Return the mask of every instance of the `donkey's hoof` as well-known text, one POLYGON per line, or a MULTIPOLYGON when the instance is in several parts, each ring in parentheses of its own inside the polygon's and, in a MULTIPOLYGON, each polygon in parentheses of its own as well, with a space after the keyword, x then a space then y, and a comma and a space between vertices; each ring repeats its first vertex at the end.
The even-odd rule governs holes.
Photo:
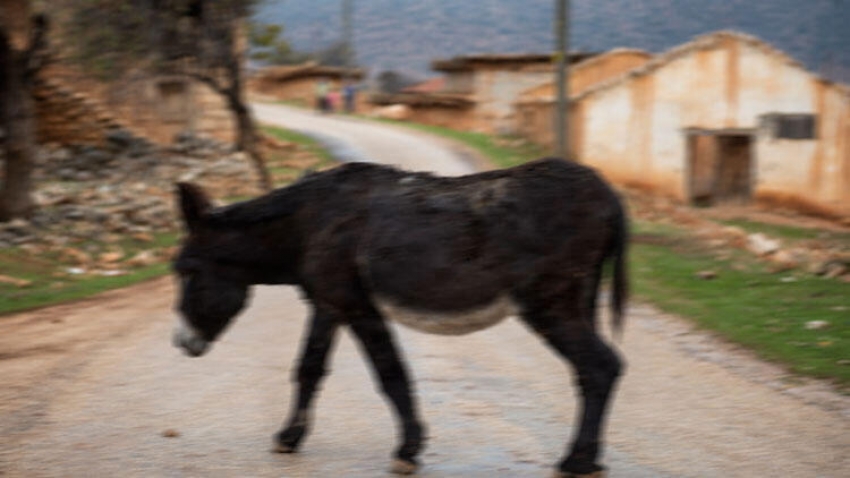
POLYGON ((275 442, 273 447, 271 451, 277 453, 285 453, 287 454, 294 453, 298 450, 295 447, 281 443, 275 442))
POLYGON ((402 475, 410 475, 416 473, 419 467, 419 465, 415 462, 397 458, 393 460, 390 470, 392 473, 402 475))
POLYGON ((287 428, 279 432, 274 438, 274 444, 273 451, 280 453, 292 453, 296 452, 298 447, 306 433, 306 427, 301 426, 287 428))

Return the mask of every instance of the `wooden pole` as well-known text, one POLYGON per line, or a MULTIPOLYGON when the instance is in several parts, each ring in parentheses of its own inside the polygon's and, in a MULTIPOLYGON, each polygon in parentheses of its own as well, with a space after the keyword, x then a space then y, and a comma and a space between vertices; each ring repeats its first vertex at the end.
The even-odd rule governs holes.
POLYGON ((342 0, 342 31, 344 47, 344 67, 349 68, 353 67, 354 61, 353 38, 353 0, 342 0))
POLYGON ((569 72, 569 0, 556 0, 556 17, 555 21, 556 55, 557 60, 555 81, 557 89, 557 97, 554 126, 555 154, 562 158, 569 159, 569 100, 568 96, 569 72))

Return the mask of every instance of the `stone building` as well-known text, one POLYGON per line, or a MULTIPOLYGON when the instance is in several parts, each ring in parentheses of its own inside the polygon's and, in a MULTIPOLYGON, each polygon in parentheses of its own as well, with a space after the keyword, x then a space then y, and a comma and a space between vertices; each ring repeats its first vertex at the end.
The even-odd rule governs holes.
MULTIPOLYGON (((435 71, 442 72, 444 77, 443 88, 439 91, 412 92, 389 95, 374 95, 371 101, 377 105, 403 104, 411 107, 411 120, 441 126, 491 133, 511 133, 515 131, 514 104, 521 92, 551 82, 555 71, 552 54, 479 54, 434 61, 431 66, 435 71)), ((590 53, 572 53, 570 57, 571 64, 595 56, 590 53)))
MULTIPOLYGON (((850 88, 818 77, 786 54, 753 37, 733 32, 718 32, 699 37, 659 55, 637 67, 582 90, 571 91, 570 135, 572 153, 577 160, 595 167, 616 182, 643 187, 691 203, 706 205, 727 202, 755 202, 780 203, 831 216, 850 216, 850 88)), ((543 123, 554 114, 554 98, 517 103, 518 113, 531 127, 522 131, 532 139, 550 144, 552 129, 543 123)))

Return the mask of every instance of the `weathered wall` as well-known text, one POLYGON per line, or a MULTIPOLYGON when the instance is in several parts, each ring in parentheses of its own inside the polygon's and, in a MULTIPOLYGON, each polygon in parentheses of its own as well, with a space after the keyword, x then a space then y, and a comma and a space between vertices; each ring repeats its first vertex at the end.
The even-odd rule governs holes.
MULTIPOLYGON (((192 129, 195 133, 213 138, 226 143, 233 143, 236 138, 236 121, 224 98, 206 85, 199 83, 190 83, 193 98, 191 107, 192 111, 187 117, 186 123, 192 125, 192 129)), ((178 121, 170 125, 169 131, 163 133, 170 143, 176 134, 183 131, 179 128, 186 126, 178 121)))
POLYGON ((753 135, 755 144, 753 161, 754 191, 756 198, 791 198, 844 214, 850 213, 850 172, 847 140, 850 99, 842 89, 822 82, 781 53, 756 40, 741 35, 715 34, 669 52, 654 65, 611 86, 603 87, 579 97, 576 107, 581 111, 582 131, 574 138, 577 155, 583 161, 599 168, 617 181, 641 184, 684 200, 688 198, 687 142, 685 128, 712 130, 731 129, 753 135), (762 116, 769 113, 812 114, 817 116, 818 138, 803 140, 777 139, 762 123, 762 116))
POLYGON ((472 71, 459 71, 457 72, 452 72, 446 75, 445 80, 445 86, 444 91, 448 93, 463 94, 473 93, 474 88, 474 76, 472 71))
POLYGON ((40 108, 44 115, 42 119, 55 131, 44 133, 61 142, 92 143, 88 137, 95 133, 84 135, 87 139, 75 141, 73 136, 68 137, 65 131, 77 130, 85 126, 70 124, 62 126, 62 122, 72 118, 75 123, 88 124, 96 117, 109 118, 115 127, 120 126, 130 131, 135 135, 163 145, 171 144, 178 133, 189 131, 225 142, 232 142, 234 138, 234 120, 223 98, 206 85, 183 76, 152 76, 142 71, 130 72, 121 79, 107 83, 97 81, 83 74, 76 68, 58 62, 40 73, 40 82, 51 86, 39 96, 40 108), (80 101, 70 103, 66 97, 77 97, 80 101), (59 94, 52 90, 66 92, 59 94))
POLYGON ((142 76, 134 79, 113 84, 103 93, 101 101, 111 109, 116 117, 131 130, 159 144, 170 144, 178 133, 189 131, 214 138, 221 141, 230 142, 234 140, 234 120, 222 97, 207 86, 180 76, 170 77, 154 77, 142 76))
POLYGON ((489 67, 479 67, 474 74, 474 99, 476 103, 474 115, 476 119, 474 129, 484 132, 505 134, 506 133, 515 133, 515 125, 513 104, 522 92, 550 81, 553 73, 552 67, 548 65, 532 65, 509 69, 489 67))
POLYGON ((419 123, 444 127, 460 130, 471 130, 475 128, 476 119, 471 108, 464 108, 466 109, 436 105, 430 106, 417 106, 411 109, 409 121, 419 123))
POLYGON ((37 83, 34 94, 37 122, 38 143, 45 143, 103 145, 105 141, 108 130, 120 127, 115 120, 86 95, 76 93, 54 82, 42 80, 37 83))
POLYGON ((302 106, 313 106, 317 79, 315 78, 304 77, 300 78, 289 79, 285 81, 275 81, 270 78, 259 78, 249 83, 249 87, 252 92, 270 96, 278 100, 295 102, 302 106))
MULTIPOLYGON (((517 133, 539 144, 551 147, 554 143, 553 117, 557 93, 555 82, 550 81, 544 84, 522 92, 514 106, 516 114, 514 129, 517 133)), ((628 71, 643 65, 651 58, 650 54, 641 50, 617 49, 590 58, 572 66, 570 70, 569 93, 571 97, 580 94, 589 88, 616 77, 628 71)))

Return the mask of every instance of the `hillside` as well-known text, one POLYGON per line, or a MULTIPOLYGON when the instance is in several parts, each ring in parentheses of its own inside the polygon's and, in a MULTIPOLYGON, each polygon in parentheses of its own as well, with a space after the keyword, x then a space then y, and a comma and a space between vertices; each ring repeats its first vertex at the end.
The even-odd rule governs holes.
MULTIPOLYGON (((789 53, 812 69, 832 78, 850 83, 850 0, 772 0, 768 1, 732 0, 710 2, 696 0, 573 0, 571 41, 573 49, 600 51, 616 47, 633 47, 658 52, 687 41, 696 35, 722 29, 733 29, 754 35, 789 53)), ((354 0, 354 37, 358 60, 375 74, 387 69, 427 76, 431 59, 471 53, 504 52, 542 52, 551 50, 553 44, 552 25, 554 0, 486 0, 471 2, 456 0, 354 0)), ((321 49, 340 37, 340 0, 266 0, 257 16, 261 22, 284 24, 286 38, 299 50, 312 51, 321 49)))

